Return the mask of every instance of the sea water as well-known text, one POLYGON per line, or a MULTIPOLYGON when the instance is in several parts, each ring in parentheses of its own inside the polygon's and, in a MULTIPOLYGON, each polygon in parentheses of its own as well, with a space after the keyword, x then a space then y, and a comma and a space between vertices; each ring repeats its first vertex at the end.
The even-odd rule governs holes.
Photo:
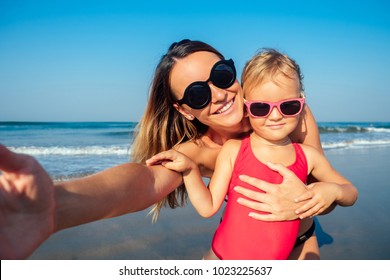
MULTIPOLYGON (((35 157, 55 180, 75 178, 95 173, 109 167, 129 161, 134 130, 137 124, 136 122, 0 122, 0 143, 16 152, 29 154, 35 157)), ((333 149, 363 149, 381 146, 390 146, 390 123, 386 122, 356 123, 350 122, 328 123, 323 121, 318 123, 322 145, 325 151, 333 149)))
POLYGON ((130 161, 129 160, 131 143, 136 123, 111 122, 11 122, 0 122, 0 143, 6 146, 16 152, 28 154, 35 157, 55 180, 60 180, 74 178, 92 174, 112 166, 130 161))

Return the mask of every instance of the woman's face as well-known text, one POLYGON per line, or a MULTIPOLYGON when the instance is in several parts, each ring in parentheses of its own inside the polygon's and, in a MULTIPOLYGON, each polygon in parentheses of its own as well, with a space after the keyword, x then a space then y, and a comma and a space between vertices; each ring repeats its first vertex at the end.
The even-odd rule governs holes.
MULTIPOLYGON (((208 84, 211 90, 211 102, 205 107, 201 109, 194 109, 185 104, 180 105, 174 104, 175 108, 186 117, 190 119, 196 118, 204 124, 215 130, 224 130, 229 129, 241 123, 243 116, 243 104, 242 89, 237 79, 233 85, 226 89, 219 88, 210 81, 208 84)), ((203 52, 197 52, 177 61, 173 67, 170 74, 170 83, 173 94, 177 100, 182 99, 186 88, 192 83, 198 81, 205 81, 209 79, 211 70, 215 63, 221 60, 216 54, 209 52, 201 51, 203 52)))

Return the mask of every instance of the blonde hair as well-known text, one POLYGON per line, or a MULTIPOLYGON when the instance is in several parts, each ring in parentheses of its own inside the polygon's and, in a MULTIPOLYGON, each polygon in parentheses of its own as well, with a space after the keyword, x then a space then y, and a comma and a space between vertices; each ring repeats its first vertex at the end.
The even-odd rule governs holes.
POLYGON ((263 80, 269 78, 273 79, 276 74, 281 73, 287 77, 287 78, 294 79, 296 74, 298 78, 301 95, 304 98, 304 87, 302 82, 303 78, 299 65, 292 59, 286 55, 281 53, 274 49, 267 48, 263 49, 250 59, 246 64, 243 71, 241 78, 241 82, 244 94, 251 91, 255 86, 260 84, 263 80))
MULTIPOLYGON (((195 119, 191 121, 187 119, 173 107, 176 99, 172 94, 169 76, 174 64, 179 60, 193 53, 200 51, 206 51, 214 53, 222 59, 224 58, 218 51, 209 45, 200 41, 193 41, 186 39, 172 44, 165 55, 163 55, 156 69, 150 90, 150 94, 146 110, 141 120, 138 124, 135 131, 131 157, 133 161, 144 164, 147 159, 160 152, 168 150, 183 142, 196 140, 207 131, 208 127, 195 119)), ((153 215, 153 221, 156 220, 162 207, 168 205, 172 208, 185 205, 187 194, 183 184, 161 201, 155 204, 151 212, 153 215)))

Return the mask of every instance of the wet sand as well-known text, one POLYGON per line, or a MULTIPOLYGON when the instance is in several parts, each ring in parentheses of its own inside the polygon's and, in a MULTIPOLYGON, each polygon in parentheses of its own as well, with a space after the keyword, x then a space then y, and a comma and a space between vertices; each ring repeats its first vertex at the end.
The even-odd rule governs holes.
MULTIPOLYGON (((106 259, 116 260, 121 259, 148 260, 175 259, 184 260, 201 259, 203 254, 209 249, 212 236, 219 221, 219 214, 210 219, 205 219, 199 216, 188 202, 186 207, 173 210, 164 208, 157 223, 151 224, 151 217, 147 216, 148 210, 112 219, 100 221, 61 231, 55 234, 44 243, 29 258, 42 260, 55 259, 89 259, 93 260, 106 259)), ((330 150, 325 152, 333 166, 356 185, 359 191, 359 199, 353 207, 344 208, 339 206, 330 214, 318 217, 316 232, 319 238, 321 258, 328 260, 390 260, 390 182, 389 177, 390 147, 341 150, 330 150)))

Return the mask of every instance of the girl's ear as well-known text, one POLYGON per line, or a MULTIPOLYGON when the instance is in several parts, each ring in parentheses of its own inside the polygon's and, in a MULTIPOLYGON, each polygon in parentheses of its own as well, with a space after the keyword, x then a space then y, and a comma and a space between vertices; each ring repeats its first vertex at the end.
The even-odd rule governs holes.
POLYGON ((173 104, 174 108, 187 119, 191 121, 195 119, 195 118, 189 111, 182 107, 177 104, 173 104))

